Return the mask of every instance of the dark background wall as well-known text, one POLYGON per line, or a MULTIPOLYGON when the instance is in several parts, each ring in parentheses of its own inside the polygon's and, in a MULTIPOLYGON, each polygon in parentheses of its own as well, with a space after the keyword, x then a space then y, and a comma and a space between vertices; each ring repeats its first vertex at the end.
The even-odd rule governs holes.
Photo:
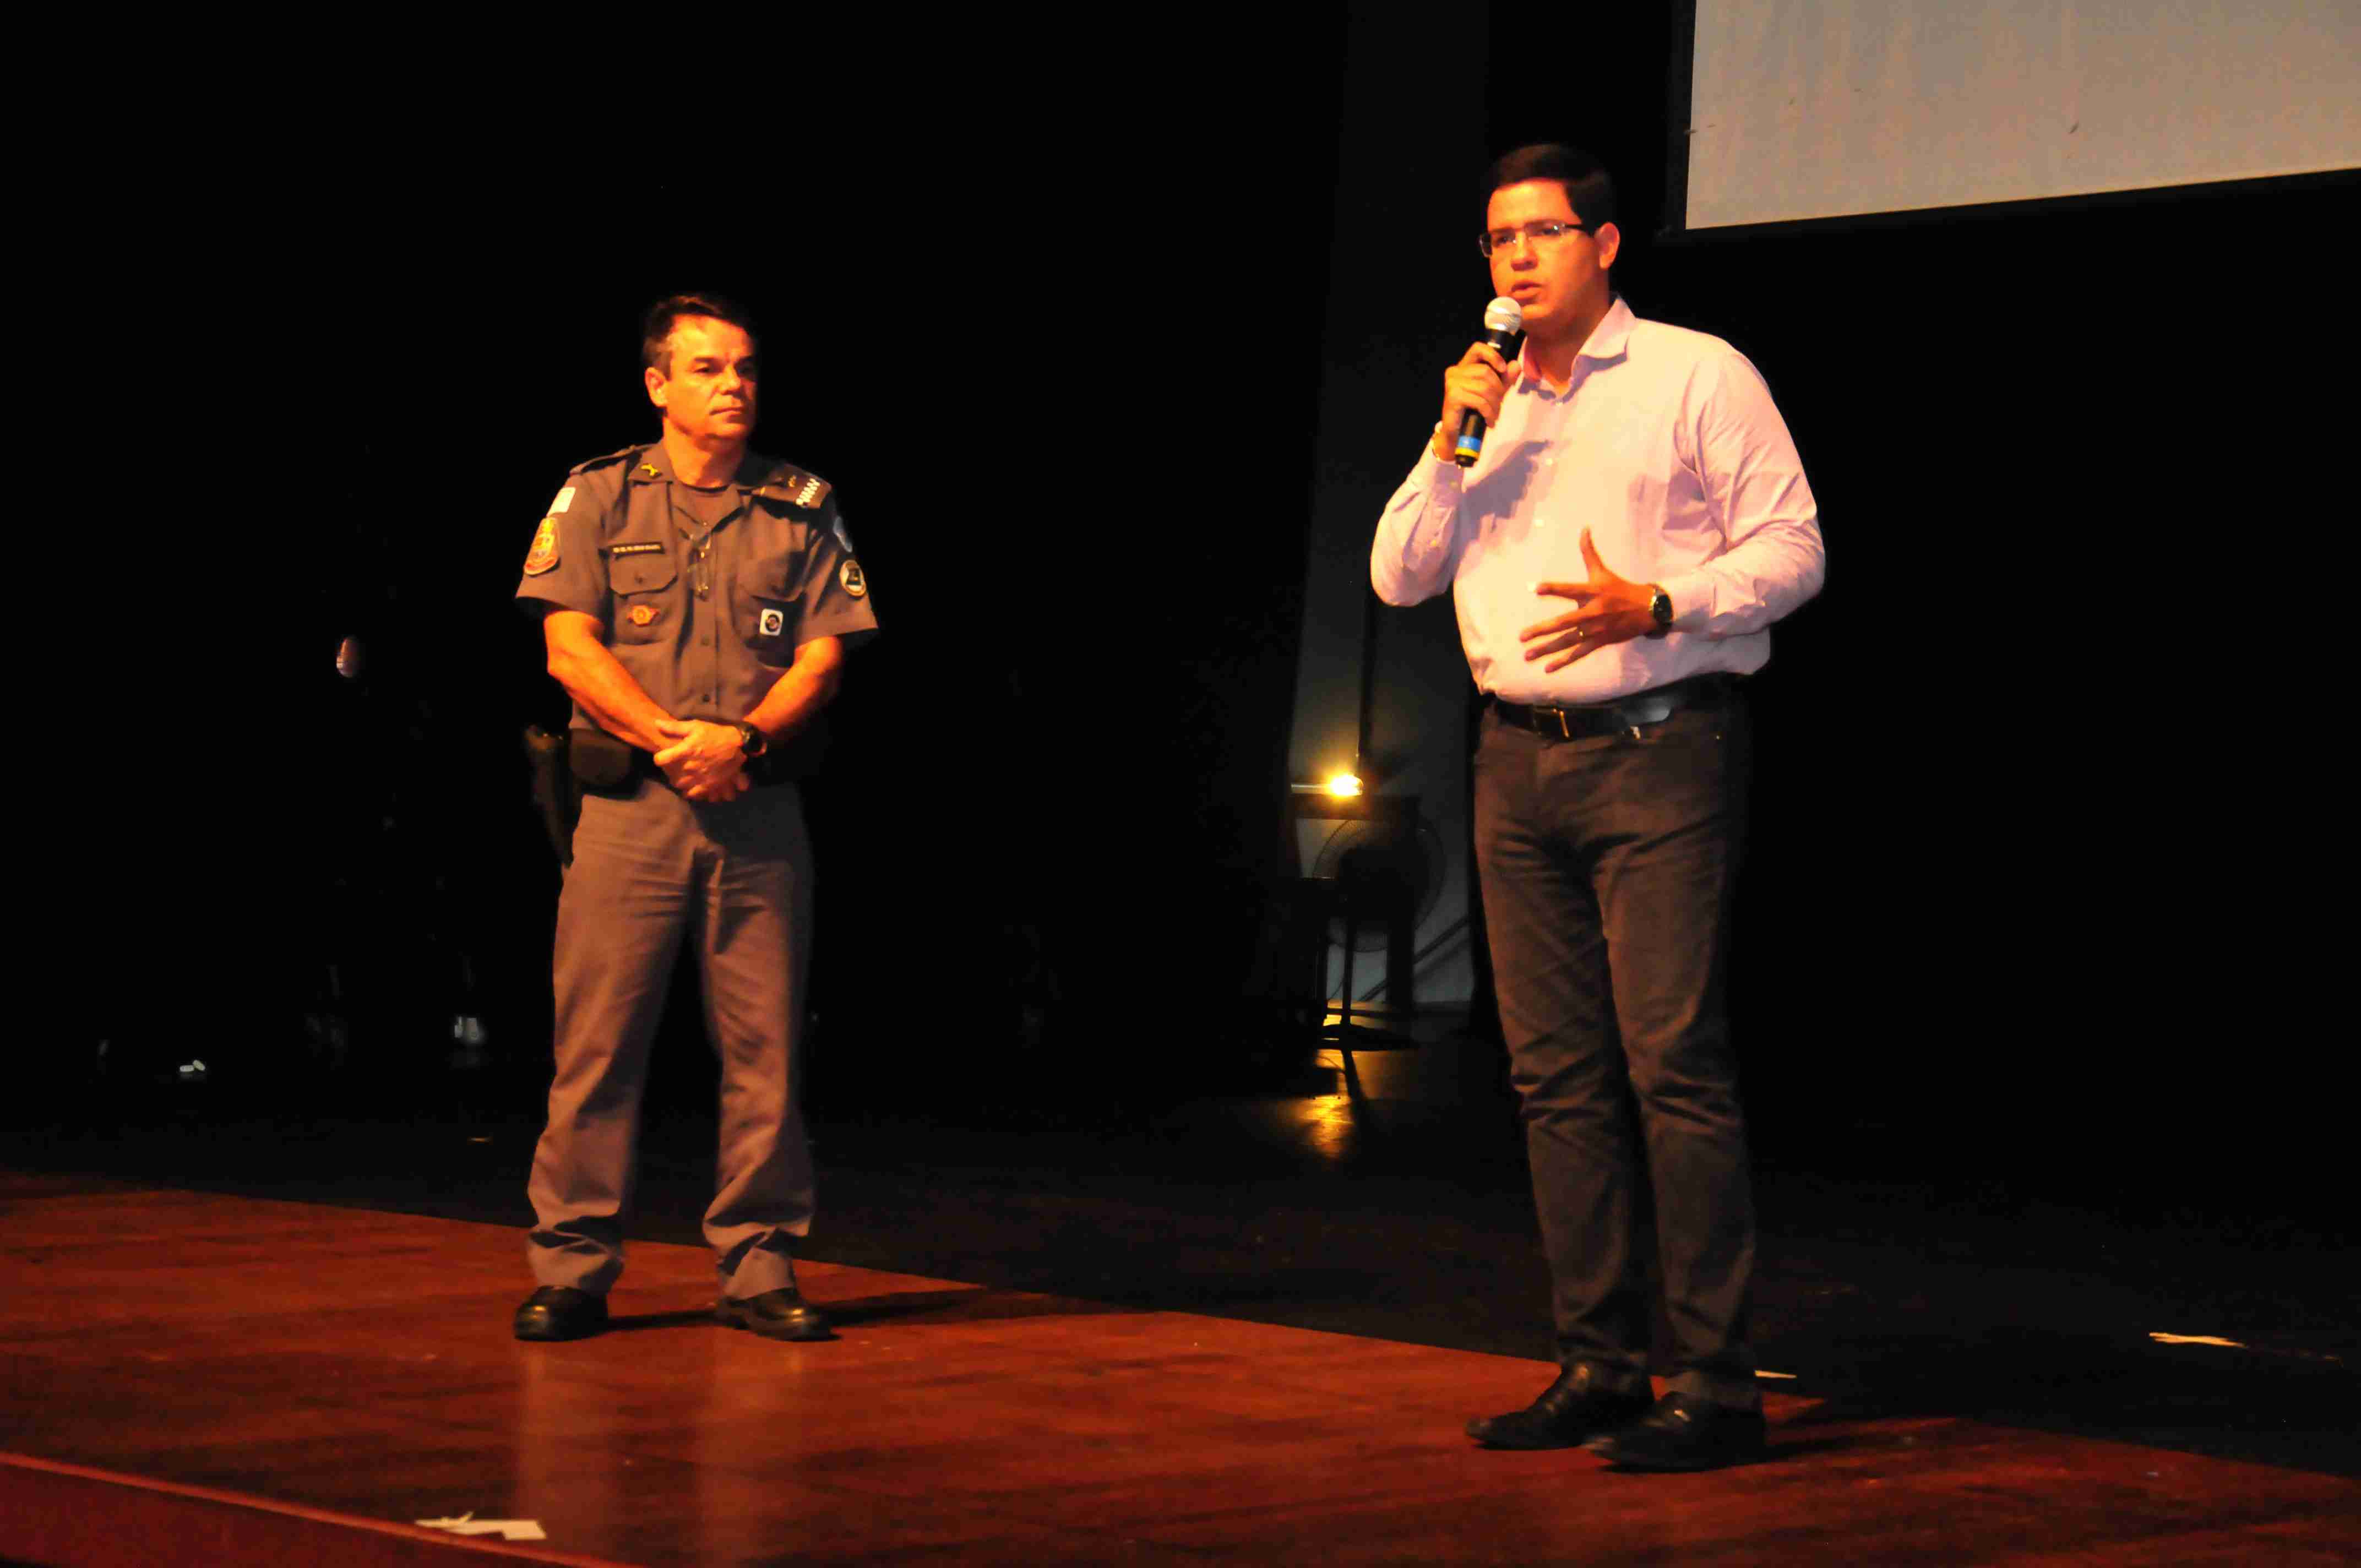
MULTIPOLYGON (((105 769, 86 793, 104 872, 70 879, 61 949, 93 1029, 162 1058, 196 1037, 234 1058, 295 1062, 331 955, 355 1019, 354 1057, 389 1071, 437 1055, 465 959, 500 1050, 539 1052, 553 870, 533 839, 515 731, 564 711, 509 597, 535 521, 571 463, 653 434, 632 360, 635 311, 675 285, 737 292, 768 323, 763 444, 837 482, 887 626, 839 703, 836 763, 811 794, 821 842, 823 1092, 971 1080, 1016 1053, 1180 1093, 1224 1076, 1280 824, 1322 386, 1338 322, 1424 323, 1435 371, 1456 354, 1486 293, 1472 246, 1482 191, 1327 269, 1337 152, 1374 127, 1346 117, 1341 17, 1322 12, 1231 38, 1159 37, 1108 71, 1054 71, 1019 49, 813 86, 707 148, 698 114, 676 111, 613 160, 487 110, 326 106, 337 148, 258 201, 178 186, 160 208, 182 239, 154 352, 195 345, 204 368, 153 393, 145 416, 183 495, 159 543, 210 561, 188 614, 221 640, 109 641, 98 667, 174 692, 192 766, 170 778, 105 769), (1466 249, 1464 289, 1441 304, 1407 282, 1466 249), (330 673, 337 638, 359 630, 375 660, 358 685, 330 673)), ((1759 688, 1760 786, 1735 989, 1753 1095, 1773 1125, 1837 1138, 1861 1120, 1940 1126, 2009 1146, 2080 1141, 2128 1173, 2249 1170, 2255 1148, 2323 1171, 2339 1112, 2313 1089, 2349 1045, 2319 1017, 2342 923, 2338 559, 2350 523, 2348 258, 2331 234, 2352 181, 1663 242, 1665 25, 1498 7, 1484 48, 1437 47, 1389 61, 1401 118, 1431 113, 1430 80, 1482 72, 1486 146, 1566 138, 1605 155, 1625 191, 1623 288, 1638 311, 1729 337, 1765 372, 1820 495, 1832 560, 1828 592, 1786 626, 1759 688)), ((1422 398, 1367 431, 1389 467, 1433 419, 1422 398)))
MULTIPOLYGON (((1369 792, 1417 815, 1424 894, 1409 948, 1415 992, 1381 955, 1356 959, 1352 988, 1358 1002, 1381 987, 1386 1003, 1489 1010, 1477 993, 1468 789, 1468 717, 1475 696, 1448 594, 1414 607, 1382 607, 1368 587, 1375 521, 1420 450, 1422 411, 1437 402, 1438 365, 1456 361, 1489 294, 1484 265, 1458 219, 1468 210, 1471 173, 1488 161, 1487 80, 1481 70, 1424 71, 1417 114, 1402 114, 1403 71, 1433 47, 1433 20, 1412 12, 1365 7, 1353 13, 1343 38, 1344 98, 1334 194, 1307 543, 1304 600, 1289 751, 1290 778, 1311 784, 1349 768, 1369 792)), ((1369 842, 1370 825, 1305 815, 1291 847, 1305 872, 1335 866, 1346 845, 1369 842)), ((1483 59, 1488 37, 1480 15, 1454 24, 1457 59, 1483 59)), ((1342 992, 1345 954, 1337 947, 1323 995, 1342 992)))

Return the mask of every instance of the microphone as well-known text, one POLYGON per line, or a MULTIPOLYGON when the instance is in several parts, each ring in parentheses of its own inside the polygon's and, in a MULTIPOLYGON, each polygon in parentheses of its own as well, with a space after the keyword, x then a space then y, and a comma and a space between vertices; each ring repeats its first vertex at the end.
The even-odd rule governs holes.
MULTIPOLYGON (((1508 357, 1521 327, 1521 308, 1514 299, 1497 296, 1486 309, 1483 319, 1486 334, 1483 341, 1508 357)), ((1473 466, 1480 455, 1486 422, 1481 413, 1472 408, 1464 411, 1455 444, 1454 461, 1462 467, 1473 466)))

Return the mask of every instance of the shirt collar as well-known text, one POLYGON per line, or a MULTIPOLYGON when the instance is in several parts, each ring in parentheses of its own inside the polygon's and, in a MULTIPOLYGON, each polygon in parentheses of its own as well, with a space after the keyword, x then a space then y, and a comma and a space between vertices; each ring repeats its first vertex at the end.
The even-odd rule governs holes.
POLYGON ((1634 314, 1620 294, 1613 297, 1609 309, 1587 339, 1576 357, 1605 361, 1621 357, 1626 351, 1629 337, 1635 323, 1634 314))
MULTIPOLYGON (((1619 293, 1612 298, 1609 308, 1585 341, 1576 356, 1577 361, 1585 359, 1604 362, 1622 357, 1627 349, 1629 337, 1637 318, 1619 293)), ((1520 360, 1521 382, 1531 383, 1542 379, 1532 365, 1529 345, 1520 360)))
MULTIPOLYGON (((629 477, 638 482, 675 481, 668 455, 661 441, 640 450, 634 455, 629 477)), ((762 455, 750 449, 743 457, 737 473, 728 486, 742 491, 754 489, 770 481, 780 464, 777 460, 762 455)))
POLYGON ((763 455, 750 448, 744 455, 737 472, 730 483, 741 491, 752 492, 772 482, 784 466, 779 460, 763 455))

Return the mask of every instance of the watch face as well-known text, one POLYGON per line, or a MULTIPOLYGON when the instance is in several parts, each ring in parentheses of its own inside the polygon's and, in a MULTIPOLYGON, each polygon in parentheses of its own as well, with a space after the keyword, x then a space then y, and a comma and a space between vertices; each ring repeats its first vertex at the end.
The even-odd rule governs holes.
POLYGON ((1650 610, 1653 619, 1660 628, 1669 626, 1673 618, 1671 602, 1667 593, 1659 590, 1651 597, 1650 610))

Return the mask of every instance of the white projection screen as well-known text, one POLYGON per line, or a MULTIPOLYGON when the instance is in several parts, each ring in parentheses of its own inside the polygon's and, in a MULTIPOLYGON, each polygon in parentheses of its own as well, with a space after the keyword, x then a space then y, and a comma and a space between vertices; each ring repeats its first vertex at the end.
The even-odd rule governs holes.
POLYGON ((2301 174, 2361 167, 2361 0, 1695 0, 1686 171, 1674 170, 1674 222, 1691 231, 2301 174))

